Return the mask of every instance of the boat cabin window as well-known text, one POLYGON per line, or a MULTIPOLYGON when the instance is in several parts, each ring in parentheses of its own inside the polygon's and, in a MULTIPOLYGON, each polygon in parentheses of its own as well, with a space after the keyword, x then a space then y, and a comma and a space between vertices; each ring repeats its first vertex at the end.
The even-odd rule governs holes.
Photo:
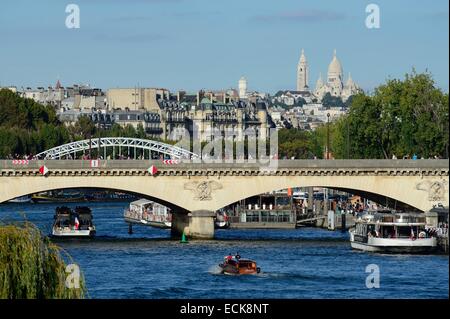
POLYGON ((394 222, 394 217, 391 213, 390 215, 382 215, 376 220, 380 220, 381 222, 390 223, 394 222))
POLYGON ((69 227, 70 225, 70 219, 67 215, 67 217, 62 217, 60 216, 56 221, 56 226, 61 227, 69 227))
POLYGON ((426 220, 425 216, 409 215, 396 214, 396 222, 411 223, 425 223, 426 221, 426 220))
POLYGON ((382 237, 385 238, 395 238, 396 236, 395 227, 393 226, 384 226, 382 227, 380 232, 382 237))
POLYGON ((397 227, 397 231, 398 237, 403 238, 407 238, 411 237, 411 229, 413 230, 416 237, 417 237, 418 233, 418 227, 416 226, 412 227, 408 226, 403 226, 405 227, 397 227))

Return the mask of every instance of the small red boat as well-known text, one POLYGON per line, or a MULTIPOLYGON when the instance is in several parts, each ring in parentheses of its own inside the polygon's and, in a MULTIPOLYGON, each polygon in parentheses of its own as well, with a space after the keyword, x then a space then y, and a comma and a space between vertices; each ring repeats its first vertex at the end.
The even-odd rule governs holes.
POLYGON ((260 268, 257 266, 255 261, 248 259, 242 259, 239 255, 233 256, 229 255, 224 258, 224 262, 218 265, 222 270, 222 274, 232 274, 236 275, 241 274, 255 274, 260 273, 260 268))

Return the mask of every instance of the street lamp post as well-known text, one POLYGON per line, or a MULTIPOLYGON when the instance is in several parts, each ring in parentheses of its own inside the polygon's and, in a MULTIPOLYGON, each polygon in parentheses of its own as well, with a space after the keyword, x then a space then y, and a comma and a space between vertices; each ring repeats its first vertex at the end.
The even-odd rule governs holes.
POLYGON ((350 132, 349 134, 350 130, 349 125, 350 125, 348 119, 347 120, 347 159, 350 159, 350 132))
POLYGON ((101 158, 100 157, 100 145, 101 141, 100 128, 100 116, 101 114, 99 110, 97 114, 98 128, 98 146, 97 159, 101 158))
POLYGON ((330 127, 329 128, 330 120, 330 113, 327 113, 327 143, 326 154, 326 158, 327 160, 331 158, 329 158, 330 146, 330 131, 329 133, 330 127))
MULTIPOLYGON (((449 157, 449 140, 447 139, 445 146, 445 158, 448 159, 449 157)), ((445 132, 446 130, 446 136, 448 136, 449 132, 449 128, 447 120, 444 125, 445 125, 446 129, 445 132)), ((447 112, 445 118, 449 119, 448 118, 448 114, 449 115, 447 112)))
POLYGON ((92 143, 92 132, 89 132, 89 159, 91 159, 91 155, 92 143))
MULTIPOLYGON (((329 123, 330 118, 330 114, 328 111, 327 116, 327 138, 326 155, 326 159, 328 160, 330 159, 329 155, 330 145, 330 134, 329 129, 330 131, 329 123)), ((328 188, 324 188, 324 214, 327 215, 328 213, 329 206, 328 199, 329 199, 328 188)))
POLYGON ((91 158, 92 140, 92 135, 93 134, 89 133, 89 158, 91 158))

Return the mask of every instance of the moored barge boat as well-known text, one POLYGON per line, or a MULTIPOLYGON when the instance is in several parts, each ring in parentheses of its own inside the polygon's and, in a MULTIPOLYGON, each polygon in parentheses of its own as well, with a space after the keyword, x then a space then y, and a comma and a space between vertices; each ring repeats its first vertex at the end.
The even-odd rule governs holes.
POLYGON ((31 201, 34 203, 58 203, 79 202, 83 202, 85 201, 85 197, 81 194, 78 192, 69 193, 61 192, 41 192, 43 193, 33 194, 31 197, 31 201))

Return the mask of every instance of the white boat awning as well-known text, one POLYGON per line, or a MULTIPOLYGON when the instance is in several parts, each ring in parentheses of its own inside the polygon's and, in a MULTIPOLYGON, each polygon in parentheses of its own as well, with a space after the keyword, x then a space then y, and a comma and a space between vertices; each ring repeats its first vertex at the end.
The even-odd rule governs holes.
POLYGON ((142 206, 148 204, 154 203, 155 202, 145 199, 139 199, 139 200, 131 202, 130 205, 131 207, 131 205, 138 206, 142 206))

